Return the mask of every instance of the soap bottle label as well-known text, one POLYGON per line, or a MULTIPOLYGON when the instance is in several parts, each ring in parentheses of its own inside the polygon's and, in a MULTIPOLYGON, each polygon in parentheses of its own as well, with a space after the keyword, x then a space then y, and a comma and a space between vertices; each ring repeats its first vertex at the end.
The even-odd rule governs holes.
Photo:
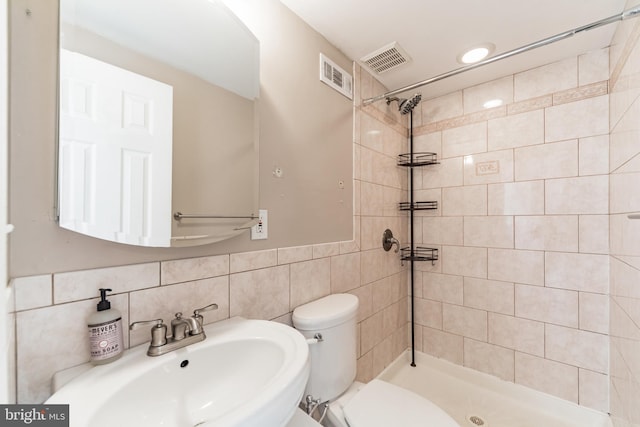
POLYGON ((89 325, 90 351, 91 360, 103 360, 108 359, 117 355, 123 351, 123 345, 122 322, 120 318, 103 323, 94 325, 89 325))

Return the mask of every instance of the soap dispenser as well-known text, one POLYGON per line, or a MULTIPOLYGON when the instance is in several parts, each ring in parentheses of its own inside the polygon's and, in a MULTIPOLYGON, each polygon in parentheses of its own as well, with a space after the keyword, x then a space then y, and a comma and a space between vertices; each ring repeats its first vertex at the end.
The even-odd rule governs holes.
POLYGON ((111 289, 99 288, 101 300, 97 305, 97 311, 89 316, 88 321, 87 320, 90 344, 90 362, 96 365, 104 364, 112 362, 120 358, 124 349, 123 339, 122 318, 121 313, 117 310, 111 308, 111 304, 106 298, 106 293, 112 291, 111 289))

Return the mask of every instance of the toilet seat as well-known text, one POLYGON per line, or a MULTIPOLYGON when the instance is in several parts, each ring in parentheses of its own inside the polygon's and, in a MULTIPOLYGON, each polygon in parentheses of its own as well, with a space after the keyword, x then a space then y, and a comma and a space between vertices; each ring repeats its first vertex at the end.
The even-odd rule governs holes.
POLYGON ((441 427, 461 427, 450 416, 437 406, 428 400, 410 391, 380 380, 374 379, 359 390, 343 408, 344 417, 350 427, 387 427, 395 425, 406 427, 422 427, 426 426, 441 427))

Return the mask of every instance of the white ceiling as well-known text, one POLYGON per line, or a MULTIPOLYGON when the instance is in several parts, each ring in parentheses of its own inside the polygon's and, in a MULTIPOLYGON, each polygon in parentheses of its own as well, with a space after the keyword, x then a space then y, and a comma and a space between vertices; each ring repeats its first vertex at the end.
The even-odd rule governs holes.
MULTIPOLYGON (((399 43, 413 59, 411 63, 375 76, 391 91, 461 67, 455 58, 465 49, 481 43, 493 43, 496 47, 493 56, 622 12, 626 0, 375 0, 280 0, 290 9, 352 59, 357 60, 394 41, 399 43)), ((430 98, 610 45, 617 24, 612 24, 590 31, 581 33, 571 38, 500 61, 421 88, 422 98, 430 98)))

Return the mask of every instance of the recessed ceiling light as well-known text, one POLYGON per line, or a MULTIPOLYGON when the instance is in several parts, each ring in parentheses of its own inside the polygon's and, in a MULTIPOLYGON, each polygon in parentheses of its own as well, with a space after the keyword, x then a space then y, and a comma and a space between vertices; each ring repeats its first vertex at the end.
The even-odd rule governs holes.
POLYGON ((487 109, 492 108, 494 108, 502 105, 503 104, 503 100, 501 99, 494 99, 486 101, 483 105, 483 107, 487 109))
POLYGON ((491 54, 495 48, 494 44, 488 43, 483 43, 485 44, 478 45, 460 54, 457 58, 458 62, 465 64, 472 64, 478 62, 482 60, 491 54))

